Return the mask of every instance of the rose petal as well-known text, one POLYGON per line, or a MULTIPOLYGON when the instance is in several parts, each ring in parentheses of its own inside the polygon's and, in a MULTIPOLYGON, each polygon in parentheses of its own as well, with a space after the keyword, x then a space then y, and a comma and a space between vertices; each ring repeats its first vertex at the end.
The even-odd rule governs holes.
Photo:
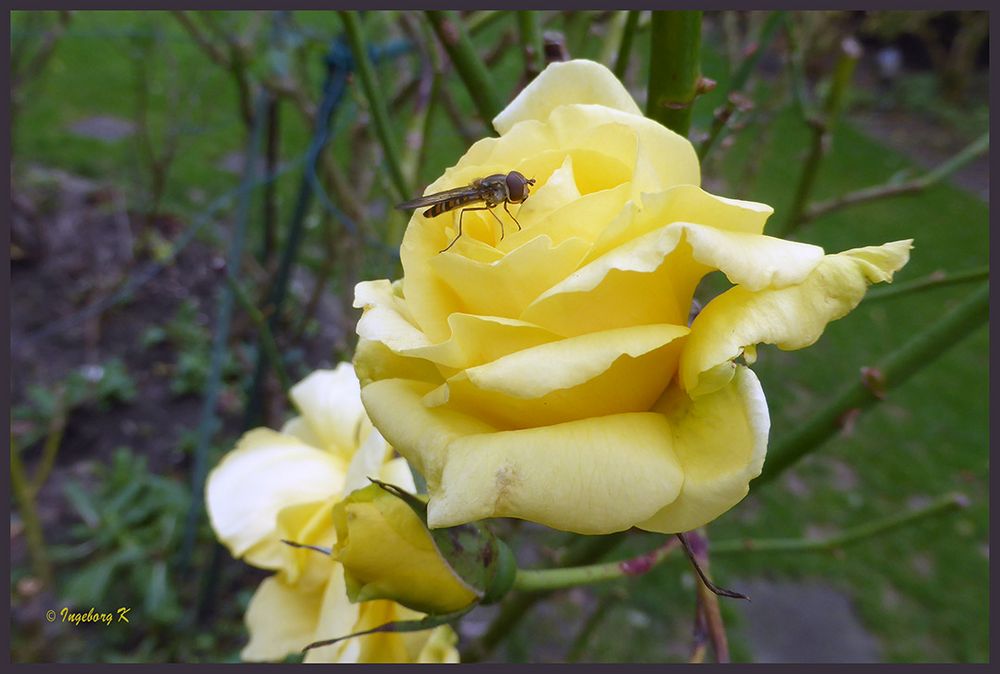
POLYGON ((592 61, 577 59, 573 61, 550 63, 542 73, 526 86, 504 110, 493 119, 493 126, 501 134, 509 133, 514 125, 525 120, 545 121, 556 107, 569 103, 590 103, 605 106, 636 116, 642 116, 641 111, 630 94, 612 72, 602 65, 592 61))
POLYGON ((590 244, 578 238, 570 238, 555 246, 548 237, 538 236, 494 262, 485 264, 457 255, 442 254, 431 259, 428 264, 454 292, 463 306, 474 310, 465 313, 516 318, 528 303, 577 267, 590 248, 590 244))
POLYGON ((280 661, 288 655, 300 652, 302 648, 312 641, 320 611, 322 595, 315 592, 301 592, 283 582, 276 575, 265 579, 256 590, 246 611, 245 620, 250 636, 249 642, 241 651, 241 659, 248 661, 280 661))
POLYGON ((245 557, 247 562, 262 568, 280 568, 285 561, 284 546, 275 535, 278 513, 287 506, 322 500, 340 492, 343 488, 346 467, 343 461, 336 456, 269 429, 255 429, 242 437, 233 451, 229 452, 208 475, 205 496, 210 522, 218 537, 230 550, 234 557, 245 557))
POLYGON ((825 256, 799 285, 753 292, 739 286, 730 289, 707 304, 692 325, 692 332, 681 359, 681 384, 693 398, 716 390, 731 380, 736 367, 732 362, 745 347, 763 343, 774 344, 785 350, 804 348, 818 340, 828 323, 845 315, 861 301, 869 283, 892 280, 892 273, 908 261, 912 239, 825 256))
MULTIPOLYGON (((334 504, 341 496, 337 495, 323 500, 288 506, 282 509, 277 518, 276 529, 272 538, 280 542, 284 541, 327 548, 331 547, 336 539, 332 519, 332 511, 334 504)), ((284 560, 279 569, 283 581, 293 585, 300 591, 318 588, 327 582, 333 562, 331 558, 319 552, 305 548, 298 548, 282 543, 281 550, 284 560)))
MULTIPOLYGON (((306 645, 317 641, 346 636, 358 630, 357 625, 362 605, 351 603, 347 595, 342 566, 334 564, 329 580, 322 594, 315 593, 318 605, 306 645)), ((359 638, 341 641, 332 645, 311 649, 305 654, 304 663, 344 663, 359 662, 362 646, 359 638)))
POLYGON ((660 395, 674 374, 687 328, 676 325, 648 325, 584 335, 545 344, 510 354, 490 363, 465 369, 424 399, 429 406, 447 404, 452 408, 482 417, 504 428, 521 428, 547 425, 589 417, 646 410, 660 395))
POLYGON ((362 399, 370 417, 393 447, 412 464, 417 471, 426 479, 430 490, 434 489, 441 473, 449 444, 455 438, 475 433, 489 433, 497 429, 481 420, 473 418, 445 407, 430 409, 423 404, 423 397, 436 386, 423 382, 401 379, 382 379, 366 385, 362 390, 362 399))
POLYGON ((720 268, 731 280, 758 287, 762 284, 789 284, 803 279, 822 258, 822 249, 815 246, 688 223, 673 222, 631 240, 584 266, 537 297, 519 318, 559 333, 571 335, 648 323, 686 323, 694 290, 701 278, 713 268, 720 268))
MULTIPOLYGON (((605 138, 599 138, 595 148, 606 146, 605 153, 629 164, 634 198, 642 192, 653 192, 679 185, 700 185, 700 168, 696 152, 688 140, 651 119, 597 105, 571 104, 555 108, 548 120, 559 145, 565 147, 590 137, 598 130, 618 127, 627 133, 635 149, 631 150, 618 144, 614 136, 604 132, 605 138)), ((588 165, 582 164, 577 167, 578 174, 588 165)))
POLYGON ((761 234, 773 208, 765 204, 726 198, 711 194, 694 185, 678 185, 665 190, 641 195, 641 208, 634 218, 620 220, 612 223, 602 231, 588 258, 589 262, 634 239, 673 222, 687 222, 725 230, 750 234, 761 234))
POLYGON ((447 319, 453 333, 447 341, 428 347, 406 350, 404 355, 424 358, 451 368, 470 367, 495 360, 508 354, 560 339, 556 334, 527 322, 493 316, 475 316, 467 314, 453 314, 447 319))
POLYGON ((630 528, 635 522, 647 519, 661 507, 675 499, 683 481, 683 474, 672 450, 670 429, 662 414, 634 413, 585 419, 547 427, 456 437, 447 448, 448 457, 437 489, 432 491, 428 510, 430 527, 445 527, 490 517, 519 517, 554 528, 585 534, 603 534, 630 528))
POLYGON ((764 394, 754 373, 746 367, 739 367, 733 380, 726 386, 710 394, 690 400, 675 382, 654 409, 666 415, 670 425, 675 453, 683 469, 684 483, 676 499, 647 520, 636 524, 639 528, 664 533, 673 533, 687 531, 708 523, 738 503, 747 494, 749 481, 760 474, 765 456, 770 422, 764 394))
POLYGON ((333 370, 316 370, 290 390, 290 396, 314 434, 322 440, 324 448, 338 453, 345 458, 349 458, 359 443, 359 430, 365 416, 359 397, 360 387, 353 366, 349 363, 341 363, 333 370))
POLYGON ((373 429, 354 455, 348 468, 343 492, 345 496, 354 490, 364 488, 370 484, 369 477, 377 477, 386 459, 392 454, 392 449, 378 431, 373 429))

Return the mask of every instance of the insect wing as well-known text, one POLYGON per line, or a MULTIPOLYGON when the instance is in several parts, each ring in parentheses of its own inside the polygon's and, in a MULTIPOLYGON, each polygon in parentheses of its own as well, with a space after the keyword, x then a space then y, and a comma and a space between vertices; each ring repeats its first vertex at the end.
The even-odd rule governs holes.
POLYGON ((481 190, 473 186, 465 186, 435 193, 404 202, 397 205, 396 208, 402 210, 410 210, 428 206, 432 206, 444 202, 455 199, 460 199, 464 201, 476 200, 481 198, 481 190))

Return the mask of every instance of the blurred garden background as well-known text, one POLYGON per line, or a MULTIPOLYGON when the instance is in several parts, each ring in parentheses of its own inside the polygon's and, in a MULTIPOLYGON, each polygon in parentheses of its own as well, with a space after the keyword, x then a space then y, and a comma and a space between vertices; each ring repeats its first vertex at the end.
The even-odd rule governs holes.
MULTIPOLYGON (((650 12, 368 12, 355 14, 366 59, 360 61, 338 12, 12 12, 11 16, 11 661, 237 661, 246 638, 242 614, 263 573, 232 559, 211 535, 200 496, 205 472, 250 426, 279 426, 290 413, 284 389, 313 370, 351 358, 358 312, 350 308, 356 281, 399 276, 398 247, 408 216, 393 208, 403 187, 415 197, 491 128, 488 121, 549 61, 588 57, 612 67, 644 107, 650 61, 650 12), (128 624, 66 624, 45 614, 62 609, 131 610, 128 624), (361 86, 367 60, 382 98, 372 100, 361 86), (456 44, 469 46, 480 77, 470 74, 456 44)), ((854 313, 830 326, 815 347, 794 354, 763 347, 756 365, 772 414, 772 448, 823 410, 832 396, 983 286, 988 276, 988 18, 985 12, 869 12, 706 12, 702 18, 701 73, 712 80, 694 105, 690 138, 703 157, 703 186, 712 193, 770 203, 776 211, 767 229, 835 251, 913 237, 912 259, 890 287, 875 289, 854 313)), ((752 484, 748 499, 709 526, 715 580, 754 597, 751 604, 722 601, 735 661, 986 661, 988 657, 988 335, 983 321, 883 392, 877 369, 867 371, 875 404, 840 415, 837 432, 805 459, 752 484), (775 537, 816 542, 892 516, 907 523, 848 543, 770 552, 740 542, 775 537)), ((695 577, 682 555, 639 578, 558 593, 532 607, 502 644, 478 654, 495 661, 686 661, 690 656, 695 577)), ((504 521, 497 525, 525 565, 543 566, 558 557, 566 536, 531 524, 504 521)), ((498 612, 480 607, 458 625, 462 648, 479 643, 498 612)), ((653 548, 656 536, 635 531, 609 558, 653 548)))

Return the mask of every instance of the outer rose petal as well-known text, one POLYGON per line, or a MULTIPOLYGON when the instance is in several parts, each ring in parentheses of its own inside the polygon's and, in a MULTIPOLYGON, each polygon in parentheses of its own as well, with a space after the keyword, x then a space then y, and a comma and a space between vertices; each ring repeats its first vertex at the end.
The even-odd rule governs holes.
POLYGON ((692 331, 681 359, 681 382, 690 395, 699 396, 720 388, 732 378, 736 368, 732 361, 743 349, 761 343, 775 344, 786 350, 805 348, 818 339, 828 323, 845 315, 861 302, 868 284, 892 279, 892 274, 908 261, 912 240, 904 240, 826 256, 800 284, 784 288, 751 292, 740 286, 730 289, 707 304, 692 325, 692 331))
POLYGON ((430 527, 445 527, 489 517, 518 517, 563 530, 586 534, 601 534, 624 530, 645 519, 676 498, 683 481, 683 473, 673 451, 669 425, 662 415, 651 413, 633 413, 585 419, 546 427, 458 437, 447 448, 448 457, 437 489, 432 492, 428 513, 430 527))
POLYGON ((684 532, 703 525, 730 509, 746 495, 749 481, 760 474, 765 456, 770 423, 765 397, 755 374, 746 367, 739 367, 733 380, 719 391, 690 400, 675 382, 654 409, 666 415, 670 424, 675 452, 683 468, 684 484, 677 499, 663 508, 651 518, 636 525, 640 528, 665 533, 684 532))
POLYGON ((428 408, 423 403, 423 397, 434 388, 433 384, 404 379, 383 379, 370 383, 362 389, 362 399, 370 417, 393 447, 408 460, 427 481, 431 491, 435 490, 447 456, 447 447, 456 438, 477 433, 489 433, 498 430, 485 422, 444 407, 428 408))
POLYGON ((301 592, 283 582, 276 575, 265 579, 256 590, 246 611, 245 620, 251 639, 241 652, 241 659, 249 661, 274 661, 281 660, 290 654, 300 652, 302 648, 312 641, 322 602, 323 595, 318 592, 301 592))
POLYGON ((295 438, 266 429, 256 429, 244 434, 237 446, 209 474, 206 485, 206 505, 211 523, 218 537, 230 550, 234 557, 246 557, 247 562, 262 568, 280 568, 286 561, 284 546, 275 535, 278 515, 285 507, 325 499, 342 491, 345 477, 345 464, 334 455, 304 444, 295 438))
POLYGON ((592 61, 579 59, 566 62, 550 64, 543 72, 524 88, 506 108, 493 119, 493 126, 501 134, 507 134, 516 123, 526 120, 545 121, 557 106, 572 103, 598 104, 638 116, 643 114, 632 97, 618 79, 605 66, 592 61))
POLYGON ((364 418, 364 411, 359 398, 360 386, 350 363, 341 363, 333 370, 317 370, 293 387, 290 394, 302 417, 316 436, 323 440, 323 448, 349 459, 359 442, 359 430, 364 418))
POLYGON ((430 406, 448 403, 451 407, 496 421, 503 428, 518 428, 546 425, 593 416, 646 410, 658 398, 673 375, 688 328, 680 325, 645 325, 594 333, 552 342, 510 354, 492 362, 462 371, 424 400, 430 406))

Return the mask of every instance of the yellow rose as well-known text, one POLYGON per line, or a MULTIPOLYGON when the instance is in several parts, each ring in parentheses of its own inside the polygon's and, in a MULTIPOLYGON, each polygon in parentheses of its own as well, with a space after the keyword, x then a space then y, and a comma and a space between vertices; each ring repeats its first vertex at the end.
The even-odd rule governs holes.
MULTIPOLYGON (((251 638, 242 653, 243 660, 278 661, 316 641, 346 635, 393 621, 418 619, 423 615, 386 599, 355 604, 349 600, 342 566, 315 550, 288 547, 281 539, 328 548, 336 542, 332 511, 334 505, 353 491, 369 484, 368 475, 412 489, 412 476, 404 459, 392 459, 393 451, 369 421, 360 402, 358 381, 350 365, 342 362, 335 370, 316 371, 291 389, 291 398, 302 415, 289 421, 279 433, 262 427, 248 432, 209 474, 206 486, 206 505, 216 537, 236 556, 257 567, 277 571, 261 583, 250 602, 245 618, 251 638)), ((458 662, 457 637, 448 626, 428 631, 396 634, 380 633, 347 640, 307 652, 305 662, 458 662)))
POLYGON ((690 142, 644 116, 622 85, 600 64, 581 60, 549 65, 493 122, 501 137, 480 140, 427 191, 431 193, 467 184, 477 177, 515 170, 537 181, 528 199, 512 209, 522 229, 507 221, 504 238, 495 219, 484 210, 466 212, 462 237, 447 251, 439 254, 457 234, 458 211, 435 218, 413 215, 401 246, 402 280, 360 283, 354 305, 364 308, 355 360, 365 407, 379 431, 427 478, 430 526, 438 528, 490 517, 517 517, 576 533, 601 534, 636 527, 659 532, 681 532, 707 523, 740 501, 763 466, 769 427, 768 409, 757 378, 737 357, 751 363, 757 342, 794 350, 815 343, 827 324, 856 307, 869 283, 887 281, 909 258, 910 240, 826 255, 820 247, 762 235, 770 206, 714 196, 700 189, 700 168, 690 142), (708 303, 689 327, 693 294, 701 278, 720 269, 734 286, 708 303))

